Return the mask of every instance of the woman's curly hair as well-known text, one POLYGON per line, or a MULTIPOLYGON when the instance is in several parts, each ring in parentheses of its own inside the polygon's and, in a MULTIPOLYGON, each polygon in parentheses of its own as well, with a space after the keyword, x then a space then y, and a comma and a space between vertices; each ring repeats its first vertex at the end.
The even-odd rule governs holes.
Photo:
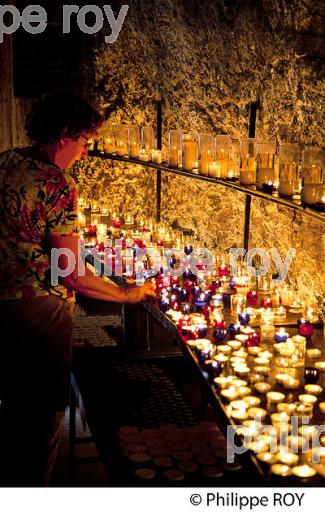
POLYGON ((48 94, 44 96, 38 101, 33 104, 32 110, 26 119, 25 129, 29 138, 33 141, 44 144, 56 142, 65 137, 75 138, 84 132, 94 132, 101 125, 103 121, 102 117, 98 111, 92 107, 90 103, 78 95, 66 90, 60 90, 48 94))

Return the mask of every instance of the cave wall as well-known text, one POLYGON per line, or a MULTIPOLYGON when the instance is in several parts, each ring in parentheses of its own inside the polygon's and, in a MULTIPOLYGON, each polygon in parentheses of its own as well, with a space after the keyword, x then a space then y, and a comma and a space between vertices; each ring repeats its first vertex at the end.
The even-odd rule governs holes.
MULTIPOLYGON (((155 123, 155 104, 158 99, 163 98, 164 143, 166 147, 168 129, 194 130, 199 132, 228 133, 235 141, 248 134, 248 102, 258 100, 260 104, 257 122, 257 137, 275 137, 278 143, 288 141, 321 146, 325 140, 322 119, 324 83, 324 65, 322 51, 321 0, 259 0, 255 1, 225 0, 145 0, 129 2, 130 8, 118 39, 114 44, 104 44, 104 29, 94 40, 95 94, 108 122, 144 125, 155 123)), ((244 195, 222 187, 164 174, 162 188, 162 219, 177 227, 194 232, 208 247, 225 250, 234 245, 242 246, 243 237, 244 195)), ((251 247, 278 248, 283 257, 291 246, 296 249, 296 257, 289 273, 290 282, 303 293, 312 292, 319 294, 325 291, 324 260, 325 256, 324 225, 292 210, 253 198, 250 243, 251 247)), ((94 159, 77 166, 81 195, 106 202, 132 213, 154 214, 155 200, 155 172, 129 165, 120 166, 94 159)), ((117 8, 119 2, 110 2, 117 8)))

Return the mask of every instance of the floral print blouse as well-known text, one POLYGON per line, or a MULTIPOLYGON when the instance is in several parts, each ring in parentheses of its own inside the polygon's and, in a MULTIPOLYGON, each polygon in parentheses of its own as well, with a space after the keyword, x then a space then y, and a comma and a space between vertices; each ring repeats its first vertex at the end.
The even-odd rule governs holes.
POLYGON ((48 237, 52 235, 70 236, 79 234, 77 203, 77 191, 76 184, 71 175, 46 161, 34 147, 10 150, 0 154, 0 299, 25 298, 50 295, 54 295, 64 300, 73 300, 74 294, 63 286, 59 285, 51 286, 50 260, 48 242, 48 237))

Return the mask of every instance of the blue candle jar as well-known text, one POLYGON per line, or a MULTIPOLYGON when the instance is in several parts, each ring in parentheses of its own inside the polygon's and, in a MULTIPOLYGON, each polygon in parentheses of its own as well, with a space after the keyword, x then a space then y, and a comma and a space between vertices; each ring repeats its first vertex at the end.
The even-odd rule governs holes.
POLYGON ((231 295, 228 293, 224 293, 223 296, 223 301, 225 308, 230 308, 230 299, 231 295))
POLYGON ((198 338, 201 339, 205 338, 207 335, 208 329, 207 325, 203 324, 198 324, 197 326, 196 324, 197 335, 198 333, 198 338))
POLYGON ((279 343, 286 342, 286 341, 289 337, 289 335, 286 331, 285 333, 285 329, 281 328, 280 330, 275 333, 274 338, 277 343, 279 343))
POLYGON ((185 254, 189 256, 193 251, 193 247, 189 244, 187 244, 184 248, 184 250, 185 254))
POLYGON ((229 282, 229 284, 230 288, 235 289, 236 287, 236 281, 233 279, 232 278, 229 282))
POLYGON ((223 341, 226 339, 227 333, 227 329, 225 328, 219 328, 217 327, 214 329, 213 336, 216 341, 223 341))
POLYGON ((217 361, 213 360, 206 360, 204 363, 204 368, 208 375, 209 381, 213 383, 214 378, 219 376, 222 372, 222 364, 217 361))
POLYGON ((228 332, 230 337, 230 339, 234 339, 236 335, 240 333, 241 329, 241 325, 240 323, 236 323, 236 324, 231 323, 228 328, 228 332))
POLYGON ((244 312, 240 312, 239 314, 238 312, 238 317, 239 321, 242 326, 247 325, 249 324, 250 320, 250 315, 248 313, 244 312))

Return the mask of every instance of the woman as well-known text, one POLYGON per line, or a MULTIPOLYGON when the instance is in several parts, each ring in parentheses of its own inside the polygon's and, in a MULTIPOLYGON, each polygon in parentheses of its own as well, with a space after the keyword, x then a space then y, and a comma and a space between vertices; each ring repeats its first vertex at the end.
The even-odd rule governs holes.
MULTIPOLYGON (((29 148, 11 150, 0 154, 0 312, 3 336, 7 341, 2 342, 0 364, 0 397, 2 405, 0 413, 0 484, 5 485, 48 485, 60 437, 67 400, 71 358, 72 321, 75 292, 87 297, 107 301, 137 303, 148 295, 154 295, 153 286, 148 282, 140 287, 117 287, 96 276, 86 267, 84 276, 78 275, 79 248, 77 187, 67 169, 86 154, 88 141, 101 123, 100 115, 83 99, 67 91, 60 91, 46 96, 35 105, 26 122, 27 134, 34 144, 29 148), (72 252, 76 260, 75 269, 70 275, 60 279, 60 285, 51 286, 51 248, 66 248, 72 252)), ((66 269, 67 256, 60 255, 58 268, 66 269)))

